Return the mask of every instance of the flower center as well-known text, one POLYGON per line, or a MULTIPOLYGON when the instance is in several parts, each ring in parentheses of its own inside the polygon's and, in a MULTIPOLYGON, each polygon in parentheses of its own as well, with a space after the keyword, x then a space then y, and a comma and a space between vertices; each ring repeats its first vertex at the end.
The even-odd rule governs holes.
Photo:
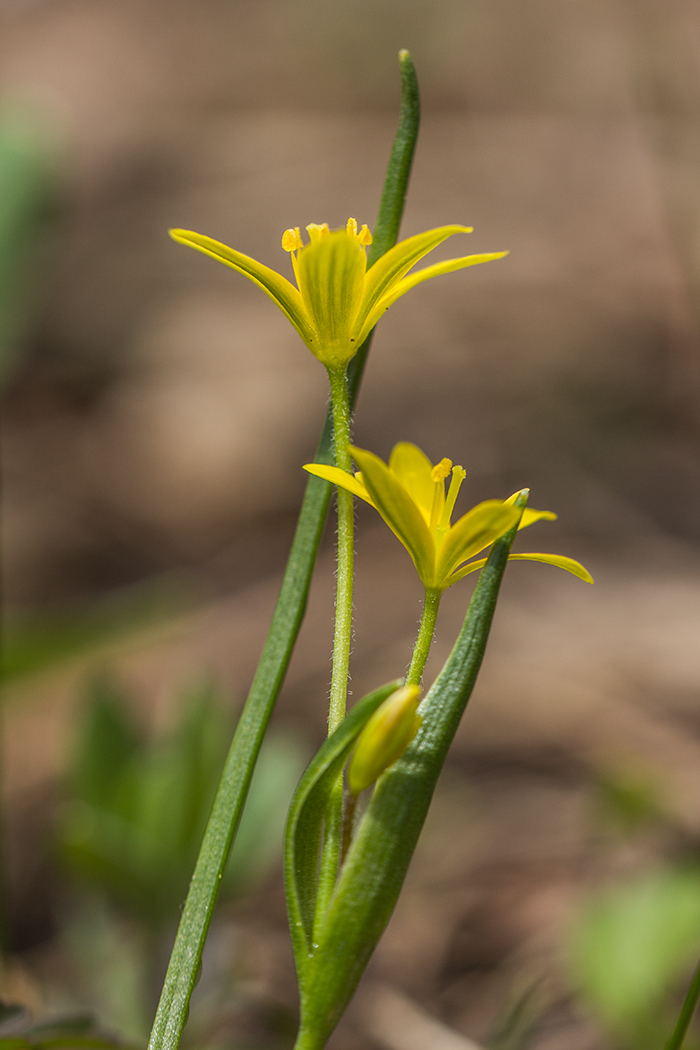
MULTIPOLYGON (((357 221, 353 218, 349 218, 346 225, 346 234, 357 241, 359 246, 366 247, 372 243, 372 234, 365 223, 359 231, 357 221)), ((282 237, 282 248, 288 252, 294 252, 303 249, 304 245, 299 226, 285 231, 282 237)), ((310 244, 314 244, 329 235, 330 231, 328 223, 318 224, 312 223, 306 226, 310 244)))

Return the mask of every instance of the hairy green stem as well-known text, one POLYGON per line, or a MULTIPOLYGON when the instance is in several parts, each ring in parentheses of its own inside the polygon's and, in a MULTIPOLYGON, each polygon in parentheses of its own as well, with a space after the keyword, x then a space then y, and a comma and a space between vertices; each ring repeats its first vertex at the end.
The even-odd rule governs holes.
MULTIPOLYGON (((352 631, 352 607, 354 540, 354 502, 352 494, 343 488, 337 487, 337 578, 335 624, 328 725, 329 736, 345 717, 349 666, 349 659, 352 631)), ((351 419, 346 372, 345 368, 334 370, 329 368, 333 417, 333 440, 336 467, 351 472, 351 460, 349 448, 351 437, 351 419)))
POLYGON ((406 685, 420 685, 423 673, 432 643, 442 592, 434 588, 426 588, 424 605, 418 633, 406 679, 406 685))
MULTIPOLYGON (((350 648, 352 633, 352 609, 354 542, 354 502, 352 494, 337 486, 337 573, 335 623, 328 723, 329 737, 343 720, 346 714, 350 648)), ((326 908, 335 887, 343 839, 343 777, 341 772, 330 789, 326 812, 316 912, 316 928, 321 929, 326 908)), ((348 472, 352 469, 349 449, 351 434, 351 417, 345 369, 328 368, 333 416, 333 440, 336 466, 348 472)))

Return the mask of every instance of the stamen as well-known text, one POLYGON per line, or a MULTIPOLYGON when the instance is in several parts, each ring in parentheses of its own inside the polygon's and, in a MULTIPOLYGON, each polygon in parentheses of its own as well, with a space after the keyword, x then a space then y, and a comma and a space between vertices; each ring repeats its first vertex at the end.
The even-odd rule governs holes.
POLYGON ((436 465, 432 469, 431 474, 431 478, 434 482, 443 481, 447 478, 452 468, 452 461, 445 457, 436 465))
POLYGON ((358 236, 361 245, 366 246, 371 245, 373 240, 372 234, 367 225, 364 223, 358 236))
POLYGON ((348 235, 357 236, 358 232, 358 227, 356 219, 352 218, 348 218, 346 226, 346 231, 348 235))
POLYGON ((447 458, 443 458, 440 462, 432 468, 431 474, 431 478, 435 484, 433 495, 433 500, 431 509, 430 526, 431 531, 436 529, 441 519, 445 502, 444 481, 450 472, 453 463, 447 458))
POLYGON ((443 531, 449 530, 451 518, 455 503, 462 484, 467 474, 461 466, 456 466, 452 468, 452 476, 449 489, 441 518, 438 526, 438 530, 443 531))
POLYGON ((312 223, 306 226, 306 229, 309 235, 312 244, 318 241, 328 235, 330 231, 327 223, 319 224, 312 223))
POLYGON ((292 252, 302 248, 303 246, 299 226, 285 231, 282 238, 282 246, 285 251, 292 252))

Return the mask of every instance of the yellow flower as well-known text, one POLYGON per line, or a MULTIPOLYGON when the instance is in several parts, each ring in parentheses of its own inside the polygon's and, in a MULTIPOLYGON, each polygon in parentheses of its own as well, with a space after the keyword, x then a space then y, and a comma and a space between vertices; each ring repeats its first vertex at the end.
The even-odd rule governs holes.
MULTIPOLYGON (((417 446, 406 442, 395 445, 387 465, 370 451, 352 448, 350 452, 362 471, 353 475, 333 466, 306 464, 304 470, 341 486, 372 505, 407 549, 426 588, 441 592, 471 572, 483 566, 485 559, 464 564, 508 531, 519 521, 519 529, 542 519, 556 519, 555 513, 527 508, 522 512, 514 505, 518 492, 506 500, 487 500, 475 506, 453 524, 451 518, 458 492, 466 475, 462 467, 453 465, 448 458, 434 466, 417 446), (445 495, 445 479, 451 474, 449 489, 445 495)), ((592 583, 592 579, 586 569, 573 559, 551 554, 529 553, 510 555, 511 559, 542 561, 557 565, 592 583)))
POLYGON ((329 368, 343 369, 355 354, 384 311, 411 288, 430 278, 459 269, 503 257, 507 252, 472 255, 435 264, 407 276, 409 270, 430 251, 454 234, 471 232, 471 228, 459 225, 441 227, 416 235, 396 244, 367 269, 365 248, 373 239, 366 225, 358 233, 357 222, 350 218, 345 230, 330 231, 327 224, 312 224, 306 227, 311 243, 304 245, 299 228, 287 230, 282 237, 282 247, 291 254, 297 287, 271 268, 211 238, 189 231, 177 229, 169 231, 172 238, 211 256, 243 274, 263 289, 290 321, 310 350, 329 368))

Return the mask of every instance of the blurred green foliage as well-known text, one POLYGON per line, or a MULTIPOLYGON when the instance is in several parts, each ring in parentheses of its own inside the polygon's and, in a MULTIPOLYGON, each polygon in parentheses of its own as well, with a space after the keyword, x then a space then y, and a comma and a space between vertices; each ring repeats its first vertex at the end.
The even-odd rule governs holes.
POLYGON ((38 251, 55 208, 59 193, 59 178, 56 148, 46 130, 46 123, 28 111, 8 108, 0 111, 0 385, 4 385, 19 357, 33 302, 33 291, 37 278, 38 251))
POLYGON ((0 680, 9 683, 46 671, 91 651, 99 646, 113 643, 156 623, 170 619, 192 604, 193 596, 185 585, 168 577, 144 582, 87 602, 61 606, 55 609, 34 611, 9 618, 3 628, 3 643, 0 652, 0 680))
POLYGON ((0 1001, 0 1050, 67 1050, 111 1050, 118 1047, 122 1050, 127 1050, 125 1044, 99 1029, 91 1015, 85 1014, 69 1014, 53 1018, 47 1022, 34 1023, 27 1009, 19 1005, 0 1001))
MULTIPOLYGON (((116 681, 101 675, 89 687, 69 782, 69 801, 65 804, 58 831, 58 849, 68 872, 100 888, 116 904, 142 923, 157 927, 174 921, 188 886, 215 791, 235 725, 233 717, 209 683, 192 689, 184 696, 173 728, 159 739, 149 739, 134 716, 135 702, 116 681)), ((279 853, 284 822, 291 795, 302 768, 302 755, 291 740, 273 736, 265 746, 253 779, 236 846, 232 852, 222 888, 223 897, 249 887, 266 874, 279 853)))
POLYGON ((619 1045, 637 1050, 663 1046, 673 1027, 679 1007, 678 993, 700 954, 700 869, 679 867, 638 875, 596 894, 582 910, 574 933, 572 958, 582 997, 613 1035, 619 1045))
MULTIPOLYGON (((56 849, 69 886, 58 921, 63 943, 79 974, 77 1001, 89 1004, 104 1025, 133 1041, 144 1042, 150 1026, 169 945, 195 863, 221 770, 235 727, 235 715, 210 683, 203 682, 182 694, 172 726, 160 736, 149 735, 138 717, 138 700, 111 674, 103 673, 93 679, 86 691, 68 778, 67 795, 56 828, 56 849)), ((280 859, 284 823, 291 796, 306 760, 298 744, 290 737, 273 734, 267 738, 252 780, 248 802, 222 884, 222 900, 256 889, 280 859)), ((214 975, 214 981, 230 982, 230 975, 214 975)))
MULTIPOLYGON (((600 1021, 616 1047, 640 1050, 663 1048, 675 1024, 687 981, 700 953, 700 846, 681 835, 666 805, 662 789, 646 771, 626 765, 604 770, 598 778, 593 810, 595 828, 625 847, 642 843, 649 834, 677 840, 682 856, 650 871, 636 871, 591 892, 576 917, 569 944, 570 963, 580 999, 600 1021)), ((688 1037, 687 1046, 698 1047, 699 1043, 688 1037)))

